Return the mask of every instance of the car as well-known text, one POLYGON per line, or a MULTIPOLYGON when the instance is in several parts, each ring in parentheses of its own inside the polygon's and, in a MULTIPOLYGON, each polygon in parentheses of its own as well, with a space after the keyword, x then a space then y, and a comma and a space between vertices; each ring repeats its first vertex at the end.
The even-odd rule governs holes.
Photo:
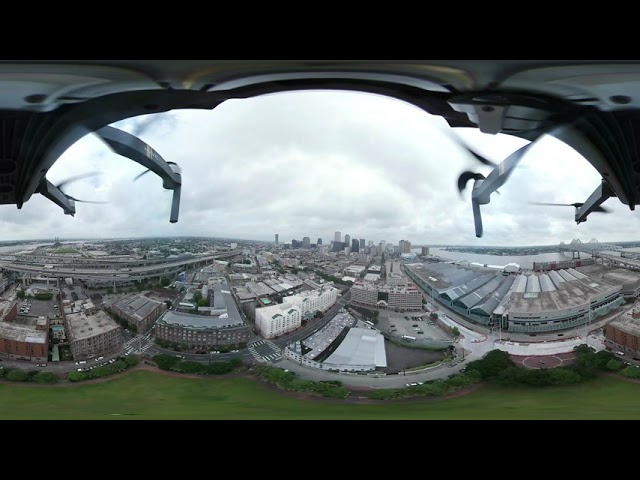
POLYGON ((99 361, 104 359, 104 357, 102 356, 95 358, 95 361, 99 361))
POLYGON ((117 360, 113 359, 109 359, 111 360, 108 360, 109 365, 110 364, 115 362, 117 360))

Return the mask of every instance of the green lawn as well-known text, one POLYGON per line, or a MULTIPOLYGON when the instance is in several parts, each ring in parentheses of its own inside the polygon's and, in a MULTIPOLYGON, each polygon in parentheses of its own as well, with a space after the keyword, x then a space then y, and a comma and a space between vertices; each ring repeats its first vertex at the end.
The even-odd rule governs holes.
POLYGON ((54 254, 75 254, 80 253, 78 250, 72 247, 61 247, 51 252, 54 254))
POLYGON ((577 386, 545 389, 503 389, 485 386, 471 394, 451 399, 358 405, 300 400, 277 393, 252 380, 227 378, 199 379, 175 378, 144 371, 136 371, 124 377, 97 384, 68 387, 29 387, 18 384, 0 384, 0 419, 640 419, 640 385, 610 378, 603 378, 577 386))

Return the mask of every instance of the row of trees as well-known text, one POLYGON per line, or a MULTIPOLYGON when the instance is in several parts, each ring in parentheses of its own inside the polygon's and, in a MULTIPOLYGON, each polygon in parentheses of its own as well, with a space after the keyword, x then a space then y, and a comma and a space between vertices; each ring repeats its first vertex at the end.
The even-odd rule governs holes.
POLYGON ((256 365, 253 369, 257 377, 266 382, 277 385, 280 388, 291 391, 300 391, 312 393, 327 397, 340 398, 344 398, 348 396, 350 391, 343 386, 341 382, 337 381, 311 381, 300 378, 296 373, 286 371, 280 368, 267 365, 256 365))
POLYGON ((20 369, 4 368, 0 368, 0 377, 10 381, 21 382, 44 383, 55 383, 59 381, 59 377, 55 373, 44 371, 29 371, 20 369))
POLYGON ((153 360, 160 369, 190 374, 213 374, 217 375, 230 373, 233 371, 242 367, 242 360, 235 358, 227 362, 213 362, 206 364, 199 362, 187 361, 175 356, 164 354, 158 354, 153 357, 153 360))
POLYGON ((541 387, 574 384, 594 378, 601 372, 619 372, 626 377, 640 378, 640 368, 633 366, 627 366, 611 352, 604 350, 597 352, 586 345, 581 345, 575 348, 576 358, 572 365, 540 369, 529 369, 518 366, 512 361, 507 352, 494 350, 486 354, 482 359, 470 362, 465 370, 478 372, 482 380, 506 386, 524 385, 541 387))

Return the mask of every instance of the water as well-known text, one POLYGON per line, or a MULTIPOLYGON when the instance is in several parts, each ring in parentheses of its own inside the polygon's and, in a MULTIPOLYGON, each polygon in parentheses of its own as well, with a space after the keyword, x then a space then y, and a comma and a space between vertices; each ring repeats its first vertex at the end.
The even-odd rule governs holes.
MULTIPOLYGON (((524 269, 533 269, 533 262, 546 262, 572 260, 572 256, 571 252, 559 253, 548 253, 536 255, 516 256, 501 256, 451 251, 447 251, 441 248, 436 248, 430 247, 429 252, 432 255, 451 260, 465 260, 470 262, 474 262, 482 264, 503 266, 509 263, 516 263, 524 269)), ((584 258, 591 257, 587 254, 580 254, 584 258)))
POLYGON ((9 253, 22 251, 33 250, 39 247, 44 246, 49 246, 53 245, 53 241, 48 243, 40 243, 36 244, 32 243, 27 243, 15 245, 7 246, 0 246, 0 253, 9 253))

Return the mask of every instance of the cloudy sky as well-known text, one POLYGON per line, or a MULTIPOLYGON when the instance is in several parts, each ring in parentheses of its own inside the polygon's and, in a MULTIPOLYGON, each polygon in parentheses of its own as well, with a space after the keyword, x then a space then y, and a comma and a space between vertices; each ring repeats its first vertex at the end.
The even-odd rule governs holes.
POLYGON ((3 205, 1 218, 2 240, 54 238, 109 238, 159 236, 203 236, 271 240, 277 232, 282 242, 309 236, 314 243, 319 236, 327 244, 337 231, 368 240, 393 242, 408 238, 414 245, 446 244, 465 245, 547 245, 578 238, 583 240, 618 241, 638 239, 639 216, 612 198, 606 204, 614 213, 591 215, 586 223, 575 225, 573 207, 546 207, 527 205, 529 201, 569 203, 584 201, 600 182, 598 173, 584 158, 554 138, 544 138, 534 146, 489 205, 483 206, 484 238, 475 238, 470 200, 472 181, 462 197, 457 193, 456 178, 465 169, 488 174, 491 169, 477 162, 452 139, 451 131, 493 161, 500 162, 527 141, 503 135, 485 135, 474 129, 450 129, 444 121, 403 102, 371 94, 317 91, 274 94, 251 99, 228 101, 211 111, 185 110, 128 119, 113 125, 141 137, 169 161, 176 161, 182 169, 183 188, 179 223, 169 223, 171 192, 163 189, 161 179, 151 173, 132 181, 144 168, 114 153, 95 134, 88 135, 69 149, 50 170, 47 177, 55 184, 80 173, 98 171, 102 174, 67 185, 65 192, 79 199, 109 201, 105 204, 78 204, 76 217, 64 215, 60 208, 36 194, 18 211, 14 205, 3 205))

